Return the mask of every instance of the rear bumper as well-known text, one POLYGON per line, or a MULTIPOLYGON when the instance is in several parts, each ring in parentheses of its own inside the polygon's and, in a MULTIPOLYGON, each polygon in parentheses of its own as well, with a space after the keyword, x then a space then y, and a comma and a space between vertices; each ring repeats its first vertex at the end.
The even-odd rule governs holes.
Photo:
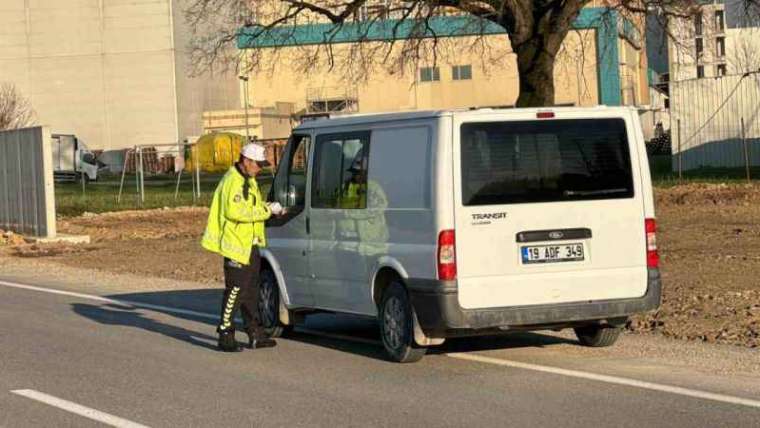
POLYGON ((661 299, 661 282, 659 270, 651 268, 648 273, 648 285, 646 294, 639 298, 577 302, 559 304, 465 310, 459 306, 457 285, 456 281, 444 281, 408 279, 407 284, 411 301, 422 329, 429 337, 442 337, 472 333, 478 330, 511 329, 539 329, 543 326, 554 326, 571 325, 587 321, 600 321, 621 319, 633 314, 645 312, 659 307, 661 299))

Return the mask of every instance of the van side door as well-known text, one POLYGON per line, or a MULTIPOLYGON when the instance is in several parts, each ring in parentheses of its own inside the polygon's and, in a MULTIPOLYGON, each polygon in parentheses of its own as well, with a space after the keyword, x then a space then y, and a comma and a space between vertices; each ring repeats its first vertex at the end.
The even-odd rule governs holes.
POLYGON ((308 217, 309 213, 307 187, 311 138, 309 134, 293 134, 284 151, 282 160, 275 176, 268 200, 280 202, 286 210, 286 215, 279 217, 272 217, 267 223, 268 246, 280 265, 285 281, 286 290, 291 306, 311 307, 315 303, 310 287, 310 278, 308 252, 309 242, 308 217))
POLYGON ((310 261, 316 307, 347 312, 360 312, 370 299, 367 286, 368 270, 366 258, 362 253, 361 238, 361 229, 367 221, 354 215, 367 209, 367 171, 370 133, 366 131, 317 135, 315 142, 311 183, 311 192, 309 217, 310 225, 310 261))

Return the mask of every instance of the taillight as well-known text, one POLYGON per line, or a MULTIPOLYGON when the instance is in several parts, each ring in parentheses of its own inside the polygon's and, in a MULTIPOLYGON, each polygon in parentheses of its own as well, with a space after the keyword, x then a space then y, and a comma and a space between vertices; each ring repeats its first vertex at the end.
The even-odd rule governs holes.
POLYGON ((656 232, 656 219, 646 219, 645 222, 646 239, 647 247, 647 266, 650 268, 659 268, 659 256, 657 247, 656 232))
POLYGON ((446 230, 441 232, 440 232, 438 240, 438 276, 439 280, 455 280, 457 276, 456 257, 455 230, 446 230))
POLYGON ((554 112, 548 111, 540 111, 542 112, 537 112, 536 117, 539 119, 545 119, 554 118, 555 116, 554 112))

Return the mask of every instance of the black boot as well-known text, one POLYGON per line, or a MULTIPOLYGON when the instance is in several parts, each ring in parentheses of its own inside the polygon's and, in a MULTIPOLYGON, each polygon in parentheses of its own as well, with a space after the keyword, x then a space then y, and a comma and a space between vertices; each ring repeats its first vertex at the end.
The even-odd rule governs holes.
POLYGON ((239 352, 243 350, 242 346, 235 340, 235 333, 234 329, 228 330, 219 331, 219 335, 218 346, 219 350, 226 352, 239 352))
POLYGON ((269 348, 276 346, 276 342, 274 339, 270 338, 263 332, 258 333, 249 331, 247 332, 249 340, 246 348, 252 349, 269 348))

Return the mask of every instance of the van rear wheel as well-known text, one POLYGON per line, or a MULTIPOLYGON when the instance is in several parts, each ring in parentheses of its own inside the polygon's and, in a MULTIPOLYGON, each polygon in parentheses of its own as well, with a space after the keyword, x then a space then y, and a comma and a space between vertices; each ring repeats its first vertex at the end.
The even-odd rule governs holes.
POLYGON ((388 356, 394 361, 402 363, 409 363, 418 361, 425 355, 427 348, 418 346, 414 341, 413 310, 405 289, 400 283, 394 282, 384 291, 379 310, 380 327, 383 345, 388 356))
POLYGON ((259 317, 261 324, 268 336, 273 338, 280 337, 292 330, 292 326, 288 326, 281 323, 279 318, 280 302, 280 294, 277 280, 273 271, 269 269, 264 269, 261 273, 258 304, 259 317))
POLYGON ((611 346, 616 342, 622 331, 622 327, 605 327, 597 325, 591 325, 589 326, 577 327, 574 330, 579 341, 583 346, 592 347, 606 347, 611 346))

